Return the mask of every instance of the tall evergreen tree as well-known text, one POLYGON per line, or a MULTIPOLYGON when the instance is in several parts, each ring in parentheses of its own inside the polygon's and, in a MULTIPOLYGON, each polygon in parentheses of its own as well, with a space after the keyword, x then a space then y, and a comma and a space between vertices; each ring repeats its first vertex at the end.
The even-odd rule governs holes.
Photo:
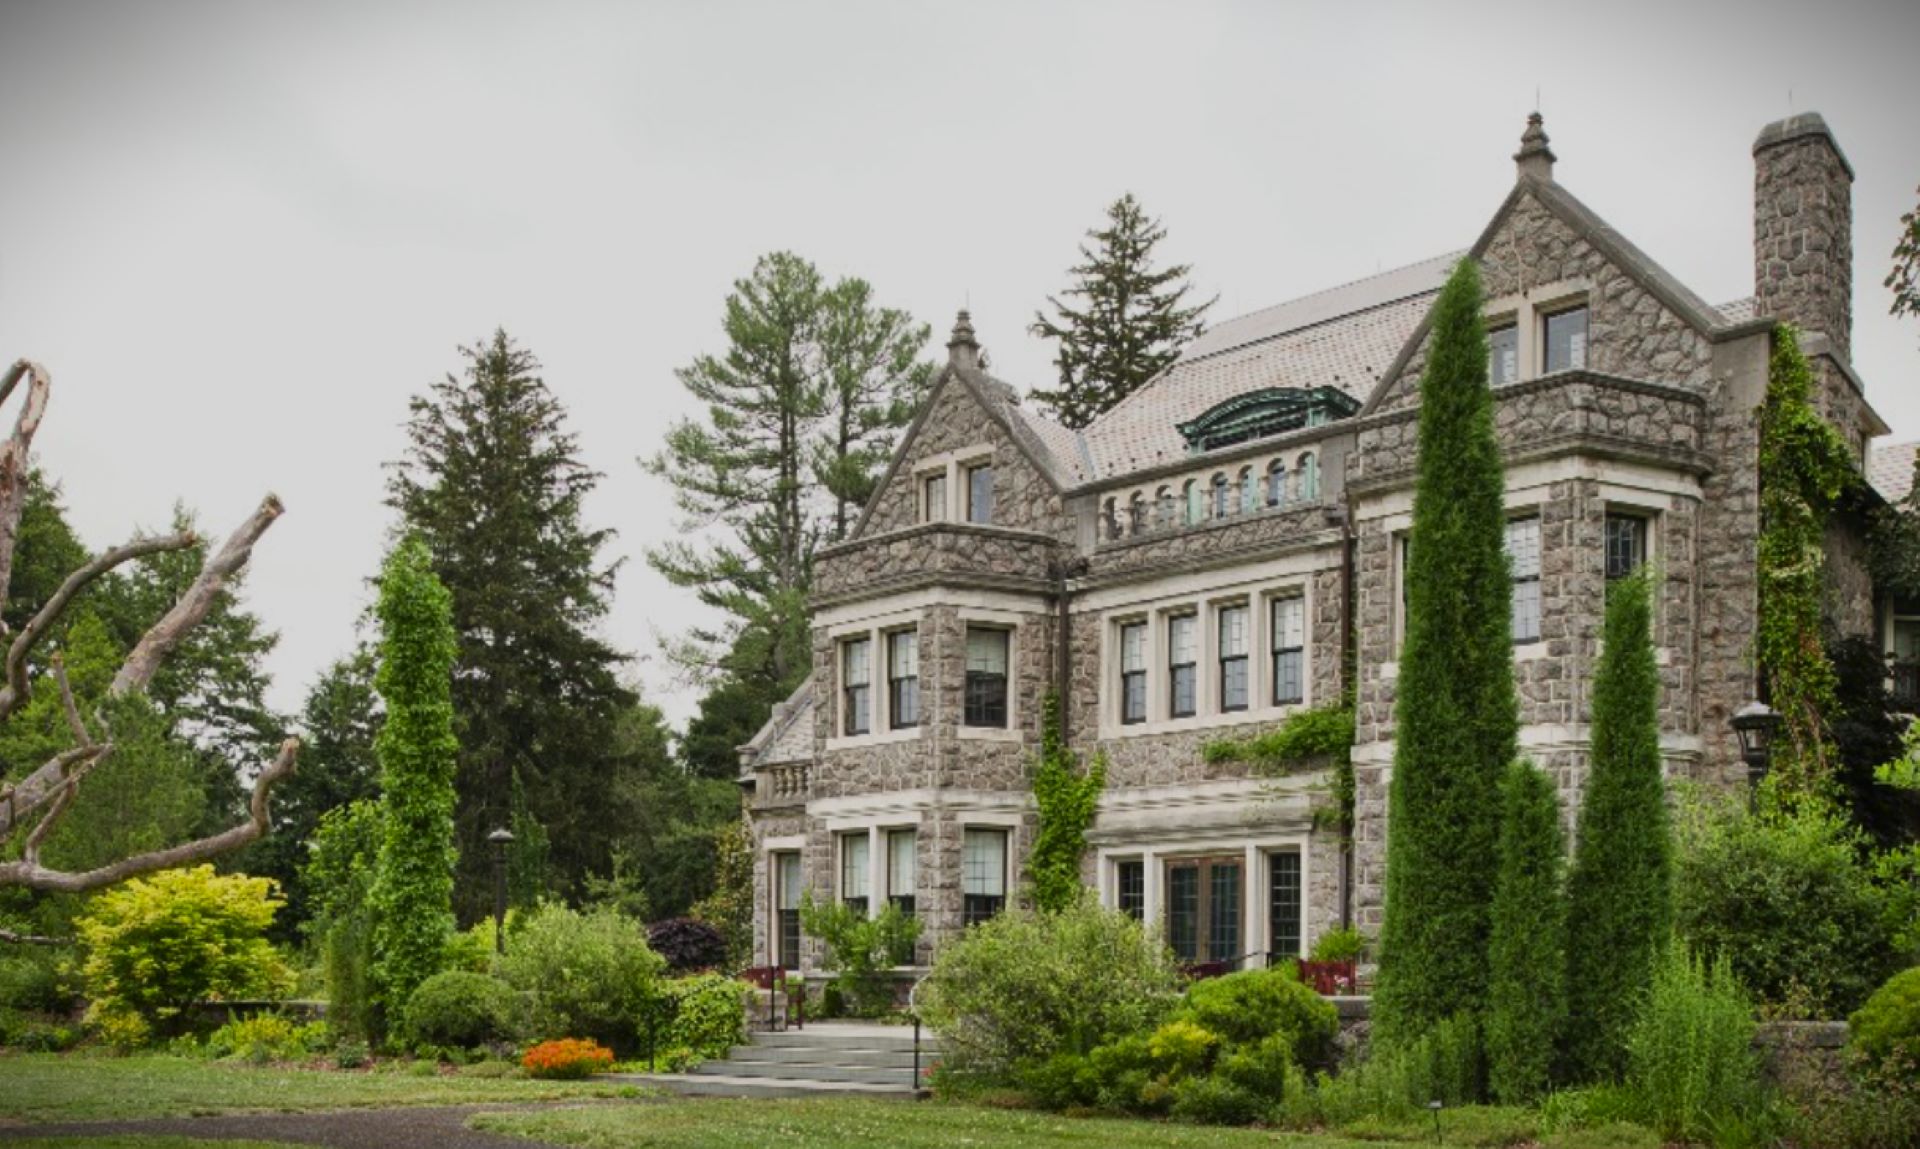
POLYGON ((675 423, 661 452, 643 461, 648 470, 672 483, 686 534, 709 534, 703 543, 676 542, 649 549, 648 562, 676 585, 688 587, 727 620, 722 628, 695 628, 668 650, 675 660, 701 680, 740 681, 758 695, 752 726, 805 675, 811 664, 807 596, 816 544, 845 535, 867 498, 900 430, 911 419, 932 372, 916 359, 930 331, 902 311, 878 307, 869 284, 854 278, 828 285, 811 262, 781 251, 761 258, 725 301, 725 352, 700 356, 677 377, 705 409, 703 417, 675 423))
POLYGON ((1153 266, 1153 248, 1168 234, 1158 220, 1149 218, 1130 192, 1109 206, 1107 226, 1087 232, 1093 246, 1080 245, 1082 263, 1069 270, 1077 281, 1063 293, 1082 302, 1077 308, 1049 295, 1055 318, 1038 311, 1030 330, 1034 335, 1057 340, 1058 389, 1035 389, 1031 396, 1067 427, 1081 429, 1172 363, 1183 345, 1204 331, 1203 316, 1216 300, 1183 307, 1190 285, 1184 282, 1191 266, 1178 264, 1158 271, 1153 266))
POLYGON ((1576 852, 1569 879, 1568 982, 1570 1017, 1566 1044, 1569 1075, 1584 1081, 1616 1076, 1625 1067, 1625 1034, 1655 955, 1667 942, 1672 928, 1670 840, 1658 732, 1658 673, 1652 644, 1650 579, 1644 571, 1609 586, 1603 631, 1604 647, 1594 681, 1589 775, 1578 821, 1576 852))
POLYGON ((1494 427, 1478 271, 1464 259, 1450 277, 1433 310, 1426 369, 1420 385, 1417 474, 1407 568, 1407 634, 1399 666, 1395 756, 1389 794, 1386 900, 1375 1011, 1376 1035, 1390 1043, 1409 1039, 1456 1014, 1485 1008, 1493 867, 1498 837, 1498 782, 1517 754, 1518 713, 1512 671, 1510 566, 1504 551, 1503 476, 1494 427))
POLYGON ((443 968, 453 926, 454 786, 458 748, 451 688, 458 646, 452 619, 452 595, 432 572, 432 556, 421 542, 409 539, 390 556, 382 576, 377 611, 381 632, 377 687, 386 704, 386 717, 375 742, 382 775, 384 818, 378 867, 369 896, 377 998, 390 1017, 403 1006, 416 986, 443 968))
POLYGON ((1489 942, 1489 1001, 1484 1028, 1490 1093, 1500 1104, 1525 1105, 1539 1101, 1550 1089, 1566 1014, 1566 894, 1564 886, 1565 846, 1553 781, 1526 762, 1516 762, 1503 785, 1501 834, 1489 942))
POLYGON ((508 822, 513 772, 520 772, 532 813, 550 834, 554 880, 563 893, 607 864, 609 844, 625 812, 607 807, 612 723, 633 697, 615 677, 624 657, 594 634, 612 588, 614 565, 603 565, 599 555, 613 533, 581 524, 582 502, 601 477, 580 461, 575 437, 564 429, 565 409, 547 388, 534 355, 498 330, 491 339, 460 351, 467 364, 462 378, 450 375, 412 402, 407 456, 393 468, 388 502, 400 512, 402 531, 419 536, 431 553, 435 573, 451 592, 460 650, 453 694, 461 743, 456 824, 461 859, 456 901, 463 921, 483 916, 492 901, 486 834, 508 822))

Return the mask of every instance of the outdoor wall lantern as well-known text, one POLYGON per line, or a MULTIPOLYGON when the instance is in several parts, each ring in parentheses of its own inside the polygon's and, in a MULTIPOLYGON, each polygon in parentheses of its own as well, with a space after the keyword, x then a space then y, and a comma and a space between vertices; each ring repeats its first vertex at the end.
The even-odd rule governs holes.
POLYGON ((486 839, 490 847, 493 859, 494 893, 494 914, 496 926, 496 952, 504 955, 504 917, 507 906, 507 892, 506 873, 507 849, 515 839, 513 834, 504 827, 491 832, 486 839))
POLYGON ((1739 739, 1742 758, 1747 767, 1750 789, 1756 790, 1767 772, 1774 741, 1782 722, 1781 714, 1756 699, 1747 703, 1738 709, 1729 720, 1739 739))

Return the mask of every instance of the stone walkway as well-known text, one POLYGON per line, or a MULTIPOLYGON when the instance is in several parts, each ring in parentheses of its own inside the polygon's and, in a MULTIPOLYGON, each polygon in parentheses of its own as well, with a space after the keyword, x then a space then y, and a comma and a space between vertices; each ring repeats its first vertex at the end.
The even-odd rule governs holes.
POLYGON ((553 1149, 549 1144, 467 1129, 465 1120, 477 1112, 562 1108, 579 1102, 557 1102, 545 1104, 351 1109, 309 1113, 277 1113, 103 1121, 55 1124, 0 1126, 0 1144, 19 1139, 45 1138, 80 1139, 132 1134, 185 1136, 213 1140, 253 1140, 344 1149, 415 1149, 426 1146, 447 1149, 553 1149))

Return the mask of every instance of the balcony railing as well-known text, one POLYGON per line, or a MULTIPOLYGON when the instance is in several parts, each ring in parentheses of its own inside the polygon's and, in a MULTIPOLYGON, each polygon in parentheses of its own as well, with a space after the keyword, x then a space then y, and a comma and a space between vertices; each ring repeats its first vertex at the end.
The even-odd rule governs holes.
POLYGON ((810 775, 811 767, 809 763, 791 763, 771 766, 760 770, 757 797, 761 805, 785 804, 805 800, 810 790, 810 775))

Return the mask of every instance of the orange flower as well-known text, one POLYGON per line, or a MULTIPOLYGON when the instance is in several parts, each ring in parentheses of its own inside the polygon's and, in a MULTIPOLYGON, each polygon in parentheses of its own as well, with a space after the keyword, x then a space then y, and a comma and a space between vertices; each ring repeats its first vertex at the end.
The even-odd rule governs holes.
POLYGON ((521 1061, 531 1077, 546 1079, 584 1079, 593 1073, 610 1069, 614 1059, 611 1051, 592 1040, 578 1039, 563 1039, 541 1043, 528 1050, 521 1061))

